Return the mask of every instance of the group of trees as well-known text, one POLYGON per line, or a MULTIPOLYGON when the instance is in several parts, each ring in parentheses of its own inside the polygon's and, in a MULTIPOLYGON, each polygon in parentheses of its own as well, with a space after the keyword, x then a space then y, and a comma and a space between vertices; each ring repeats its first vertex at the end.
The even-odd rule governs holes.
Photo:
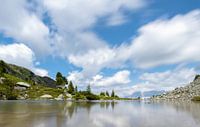
POLYGON ((73 94, 77 93, 78 91, 78 89, 76 85, 75 88, 72 82, 72 81, 70 81, 68 87, 68 91, 67 89, 68 93, 73 94))
POLYGON ((63 85, 68 84, 68 82, 67 78, 63 76, 59 71, 56 75, 56 84, 59 85, 63 85))
POLYGON ((57 72, 56 77, 56 85, 68 85, 67 92, 71 94, 76 94, 74 93, 78 92, 78 89, 76 85, 75 88, 73 84, 72 81, 70 81, 68 82, 67 78, 63 76, 60 72, 57 72))
POLYGON ((85 97, 86 98, 90 100, 96 100, 100 99, 100 96, 102 96, 107 97, 111 97, 113 98, 118 97, 115 93, 115 92, 113 89, 110 95, 108 91, 104 92, 101 92, 99 97, 98 95, 93 94, 91 90, 91 86, 89 85, 87 86, 85 91, 78 91, 78 89, 76 85, 75 87, 73 83, 72 82, 72 81, 67 82, 69 81, 59 72, 56 74, 56 84, 59 85, 68 85, 67 90, 67 92, 73 95, 75 95, 75 98, 82 99, 85 97))
POLYGON ((115 90, 113 90, 112 89, 111 96, 108 91, 105 92, 101 92, 100 95, 101 96, 113 97, 117 97, 117 96, 114 91, 115 90))

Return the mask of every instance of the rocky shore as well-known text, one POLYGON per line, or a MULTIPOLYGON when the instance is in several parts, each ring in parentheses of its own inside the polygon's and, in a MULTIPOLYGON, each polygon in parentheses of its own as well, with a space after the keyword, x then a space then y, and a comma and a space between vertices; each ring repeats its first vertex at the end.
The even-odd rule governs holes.
POLYGON ((161 95, 155 96, 154 96, 150 99, 155 100, 170 100, 174 101, 172 100, 188 101, 192 100, 195 97, 199 97, 200 95, 200 75, 196 75, 196 76, 193 81, 184 87, 177 88, 172 91, 166 93, 161 95))

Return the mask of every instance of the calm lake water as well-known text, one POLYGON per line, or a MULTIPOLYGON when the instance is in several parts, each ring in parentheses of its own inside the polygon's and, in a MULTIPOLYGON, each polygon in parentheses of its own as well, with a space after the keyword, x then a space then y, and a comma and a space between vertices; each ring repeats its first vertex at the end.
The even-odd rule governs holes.
POLYGON ((200 127, 200 103, 191 103, 193 102, 183 103, 179 102, 175 103, 170 102, 166 103, 155 103, 132 101, 106 102, 76 102, 42 101, 0 101, 0 127, 200 127))

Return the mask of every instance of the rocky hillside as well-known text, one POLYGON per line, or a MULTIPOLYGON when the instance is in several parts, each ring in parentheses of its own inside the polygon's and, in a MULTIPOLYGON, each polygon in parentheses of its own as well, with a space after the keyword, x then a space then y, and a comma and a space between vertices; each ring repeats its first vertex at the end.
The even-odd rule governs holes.
POLYGON ((31 81, 31 83, 40 84, 46 86, 52 87, 56 87, 56 82, 52 79, 48 77, 43 77, 36 75, 31 71, 25 68, 18 66, 10 64, 7 63, 1 60, 0 61, 0 71, 1 75, 2 73, 9 77, 15 77, 22 80, 30 83, 31 81))
POLYGON ((200 95, 200 75, 197 75, 192 82, 184 87, 177 88, 174 90, 170 92, 168 92, 164 94, 157 96, 152 97, 153 100, 191 100, 195 97, 199 97, 200 95))

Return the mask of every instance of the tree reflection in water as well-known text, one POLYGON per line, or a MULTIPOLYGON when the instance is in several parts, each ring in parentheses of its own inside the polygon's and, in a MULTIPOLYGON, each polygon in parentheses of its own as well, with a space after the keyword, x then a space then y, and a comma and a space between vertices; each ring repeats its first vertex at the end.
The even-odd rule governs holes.
POLYGON ((0 101, 0 127, 67 127, 130 127, 135 127, 133 126, 142 127, 178 127, 176 126, 187 127, 189 126, 194 127, 200 127, 200 103, 186 102, 153 102, 148 103, 144 102, 132 101, 128 102, 124 101, 114 102, 116 101, 105 101, 83 102, 79 102, 47 101, 0 101))

